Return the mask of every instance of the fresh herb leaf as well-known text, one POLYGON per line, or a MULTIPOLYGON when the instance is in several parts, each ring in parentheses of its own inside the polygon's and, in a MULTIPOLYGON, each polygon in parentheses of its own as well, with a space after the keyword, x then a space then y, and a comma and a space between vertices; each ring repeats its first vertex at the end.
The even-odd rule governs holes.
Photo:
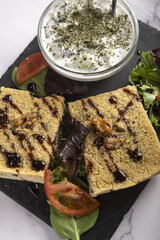
POLYGON ((74 118, 73 124, 73 128, 71 133, 67 140, 62 146, 59 151, 59 155, 61 156, 63 162, 67 164, 68 168, 68 179, 71 181, 73 181, 76 177, 77 176, 80 164, 83 157, 84 144, 87 136, 89 132, 89 129, 84 126, 81 122, 75 119, 74 118))
POLYGON ((89 188, 87 184, 87 183, 84 182, 81 178, 77 177, 74 182, 74 184, 78 186, 86 192, 89 193, 89 188))
POLYGON ((86 178, 86 174, 87 176, 86 172, 86 168, 84 160, 84 158, 81 162, 80 166, 79 177, 82 178, 80 177, 85 178, 86 178))
POLYGON ((55 155, 53 159, 51 161, 52 165, 52 169, 54 169, 60 165, 62 161, 62 159, 59 155, 55 155))
POLYGON ((53 70, 49 68, 45 78, 45 90, 47 93, 65 96, 82 96, 86 94, 88 89, 87 86, 87 84, 85 83, 81 85, 80 85, 74 81, 71 80, 60 75, 56 72, 53 70))
MULTIPOLYGON (((47 70, 44 70, 40 73, 35 76, 24 82, 19 84, 20 83, 17 83, 16 75, 18 67, 14 67, 13 71, 12 72, 12 80, 15 86, 19 89, 23 90, 27 90, 27 85, 30 83, 35 83, 37 91, 40 95, 41 97, 45 97, 47 95, 45 91, 44 90, 45 74, 46 76, 47 70)), ((31 94, 35 95, 34 91, 33 93, 32 91, 31 94)))
POLYGON ((67 180, 67 171, 63 168, 60 166, 58 166, 58 167, 54 169, 52 173, 51 180, 52 184, 56 184, 64 181, 67 180))
POLYGON ((90 214, 79 217, 76 217, 65 215, 61 213, 51 204, 50 205, 50 220, 52 227, 56 232, 59 237, 63 239, 80 240, 80 235, 87 231, 94 226, 95 223, 98 217, 99 211, 99 209, 97 209, 91 213, 90 214))
POLYGON ((154 101, 154 102, 151 106, 149 112, 149 116, 151 120, 152 123, 156 126, 160 126, 160 101, 158 100, 154 101))
POLYGON ((154 126, 160 126, 160 124, 158 123, 160 119, 156 117, 153 115, 152 116, 152 111, 150 114, 150 119, 153 125, 154 123, 154 126))
POLYGON ((160 91, 160 49, 156 49, 149 52, 142 52, 142 57, 143 57, 136 67, 131 73, 129 77, 129 82, 136 86, 139 94, 141 95, 144 106, 148 111, 148 114, 151 121, 153 125, 158 126, 160 126, 160 106, 157 101, 159 101, 155 98, 159 95, 160 91), (157 110, 154 109, 157 108, 157 110), (155 113, 156 110, 156 115, 155 113))
POLYGON ((61 138, 60 141, 66 141, 66 138, 61 138))
POLYGON ((155 62, 158 68, 160 68, 160 47, 159 49, 155 49, 150 51, 151 55, 155 58, 155 62))
POLYGON ((149 107, 153 102, 158 94, 160 90, 160 88, 156 86, 152 86, 152 87, 149 85, 145 85, 145 84, 143 85, 138 87, 138 91, 139 93, 143 98, 143 99, 145 106, 146 109, 149 109, 149 107))
POLYGON ((155 63, 155 58, 152 56, 151 56, 150 52, 142 52, 142 55, 143 59, 138 63, 136 67, 131 73, 129 77, 129 79, 130 83, 135 84, 142 83, 151 84, 155 85, 157 83, 159 86, 160 82, 160 74, 158 71, 157 67, 155 63))

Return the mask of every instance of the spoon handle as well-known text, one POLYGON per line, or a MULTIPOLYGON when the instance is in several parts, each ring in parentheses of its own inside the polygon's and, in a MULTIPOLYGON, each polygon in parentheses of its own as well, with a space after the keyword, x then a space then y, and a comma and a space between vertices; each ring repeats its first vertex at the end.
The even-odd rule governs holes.
POLYGON ((113 18, 116 14, 116 6, 117 0, 112 0, 112 12, 113 18))

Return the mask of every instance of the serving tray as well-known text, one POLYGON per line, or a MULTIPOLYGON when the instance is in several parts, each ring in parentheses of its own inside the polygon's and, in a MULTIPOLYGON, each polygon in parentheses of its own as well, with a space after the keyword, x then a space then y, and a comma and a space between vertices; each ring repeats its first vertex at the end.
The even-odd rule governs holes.
MULTIPOLYGON (((109 240, 117 228, 126 212, 129 210, 147 183, 148 180, 133 187, 126 189, 113 192, 99 196, 98 199, 101 203, 100 212, 98 219, 94 227, 87 232, 82 235, 81 239, 84 240, 92 239, 93 240, 109 240)), ((50 225, 49 216, 49 207, 47 203, 45 194, 44 189, 42 184, 37 185, 33 183, 4 179, 0 179, 0 190, 41 219, 45 222, 50 225)), ((96 82, 88 83, 88 92, 86 96, 90 96, 109 91, 118 89, 125 86, 129 84, 128 79, 129 74, 135 66, 140 56, 135 53, 132 59, 128 65, 121 71, 115 75, 107 79, 96 82)), ((159 48, 160 46, 160 32, 145 24, 139 21, 140 35, 137 49, 145 51, 152 49, 159 48)), ((11 80, 11 74, 14 66, 18 66, 21 61, 26 57, 32 53, 40 51, 38 45, 37 38, 35 37, 22 53, 3 75, 0 81, 0 86, 11 87, 15 88, 11 80)))

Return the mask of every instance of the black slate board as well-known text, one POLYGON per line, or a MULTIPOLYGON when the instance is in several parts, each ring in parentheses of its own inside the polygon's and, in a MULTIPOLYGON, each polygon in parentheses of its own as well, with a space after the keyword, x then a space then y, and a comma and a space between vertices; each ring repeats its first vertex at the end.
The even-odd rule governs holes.
MULTIPOLYGON (((95 226, 89 231, 82 235, 81 239, 84 240, 90 239, 95 240, 109 240, 115 231, 122 219, 125 213, 129 210, 147 183, 149 181, 144 181, 146 182, 141 183, 134 187, 127 189, 109 193, 98 197, 98 199, 101 203, 100 212, 98 220, 95 226)), ((49 219, 49 207, 46 201, 46 197, 44 192, 43 185, 39 184, 39 192, 38 196, 32 194, 28 186, 32 186, 32 183, 10 180, 4 179, 0 179, 0 190, 13 199, 21 205, 40 218, 48 224, 50 224, 49 219)), ((89 90, 87 95, 89 96, 98 94, 104 92, 119 89, 117 88, 123 87, 129 84, 128 77, 131 71, 135 66, 139 57, 136 53, 130 62, 122 71, 111 77, 106 80, 90 83, 88 85, 89 90)), ((160 46, 160 32, 139 21, 140 33, 139 41, 137 49, 145 51, 152 49, 159 48, 160 46)), ((14 66, 18 66, 19 64, 24 58, 33 53, 39 51, 39 50, 36 36, 31 43, 27 47, 14 63, 10 66, 6 72, 2 77, 0 81, 0 86, 10 87, 14 87, 14 86, 11 80, 11 74, 14 66)))

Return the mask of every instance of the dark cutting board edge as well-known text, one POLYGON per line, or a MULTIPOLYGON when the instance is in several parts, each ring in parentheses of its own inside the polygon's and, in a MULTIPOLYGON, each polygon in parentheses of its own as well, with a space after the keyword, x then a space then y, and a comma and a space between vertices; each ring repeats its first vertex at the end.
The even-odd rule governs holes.
MULTIPOLYGON (((81 239, 84 240, 90 239, 95 240, 109 240, 115 231, 125 215, 134 203, 141 192, 144 188, 148 181, 145 181, 133 187, 126 189, 113 192, 99 196, 98 199, 101 203, 100 212, 99 217, 94 227, 87 232, 82 235, 81 239)), ((37 197, 31 193, 28 187, 31 183, 11 180, 7 179, 0 179, 0 190, 28 210, 45 222, 50 225, 49 216, 49 207, 47 203, 45 194, 44 189, 42 184, 38 184, 39 188, 39 194, 37 197)), ((136 66, 139 57, 136 53, 130 62, 122 71, 111 77, 106 80, 102 80, 97 82, 88 83, 89 90, 88 95, 96 95, 99 93, 114 90, 125 86, 129 84, 128 77, 132 69, 136 66)), ((140 32, 139 41, 137 49, 145 51, 152 49, 159 48, 160 46, 160 32, 157 30, 139 21, 140 32)), ((2 86, 15 88, 11 80, 11 74, 14 66, 18 66, 21 61, 26 57, 31 54, 39 51, 39 49, 37 41, 37 37, 35 37, 30 44, 26 47, 22 53, 8 69, 1 78, 0 86, 2 86)))

